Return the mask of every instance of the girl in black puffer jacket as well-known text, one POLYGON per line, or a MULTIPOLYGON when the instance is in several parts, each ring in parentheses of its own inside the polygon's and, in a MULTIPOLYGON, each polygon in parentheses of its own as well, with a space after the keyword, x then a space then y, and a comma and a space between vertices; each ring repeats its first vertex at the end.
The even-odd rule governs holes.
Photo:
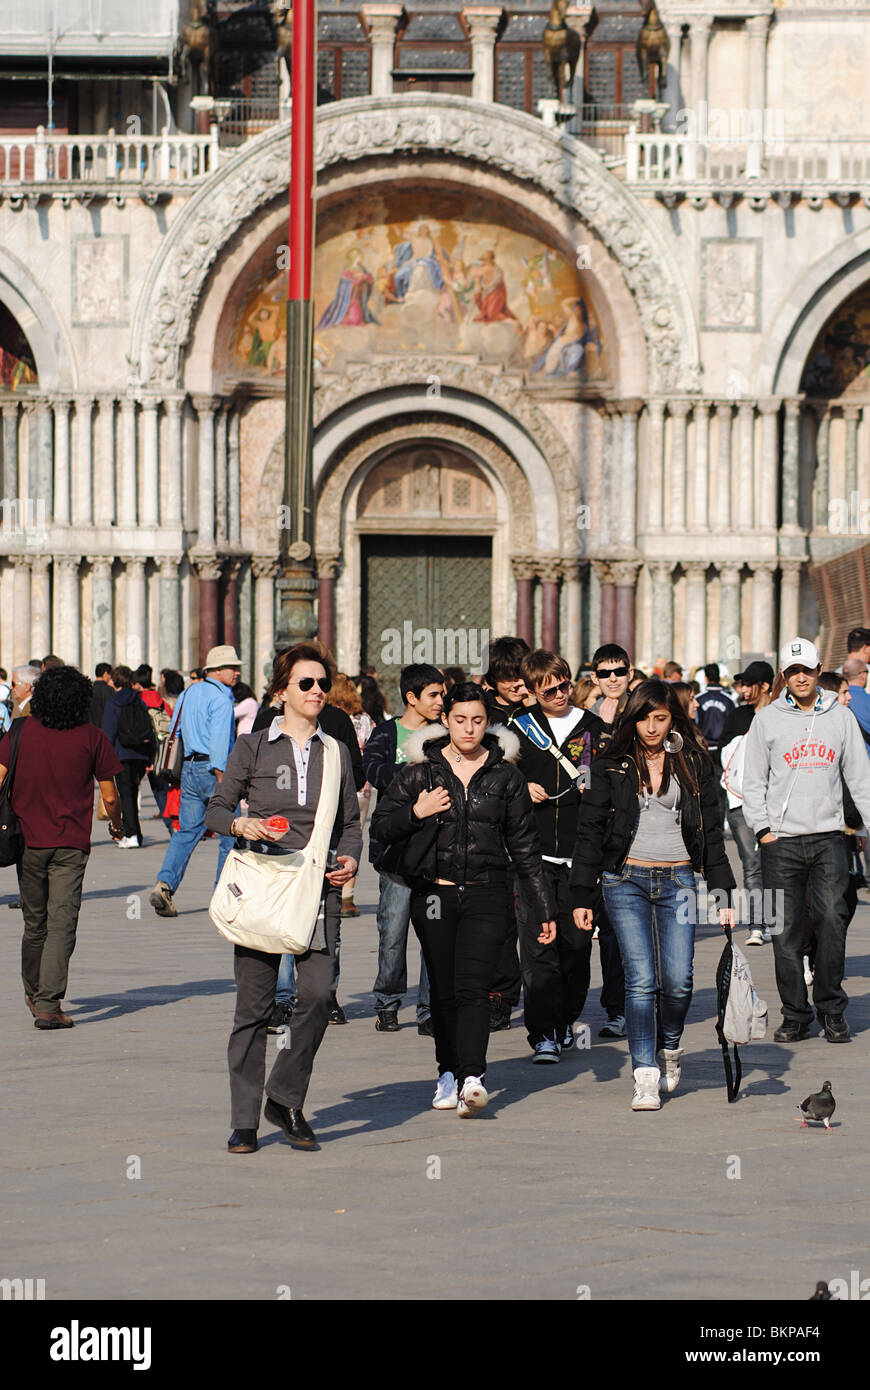
POLYGON ((488 1103, 484 1082, 489 1025, 489 989, 503 942, 508 903, 507 870, 510 857, 542 924, 541 943, 555 939, 555 922, 526 780, 512 764, 520 749, 517 736, 505 727, 487 729, 488 715, 481 688, 470 681, 454 684, 444 701, 444 724, 421 729, 405 743, 408 761, 380 797, 371 824, 372 837, 390 846, 388 866, 412 883, 411 915, 430 976, 432 1021, 439 1076, 433 1108, 458 1108, 461 1117, 471 1116, 488 1103))

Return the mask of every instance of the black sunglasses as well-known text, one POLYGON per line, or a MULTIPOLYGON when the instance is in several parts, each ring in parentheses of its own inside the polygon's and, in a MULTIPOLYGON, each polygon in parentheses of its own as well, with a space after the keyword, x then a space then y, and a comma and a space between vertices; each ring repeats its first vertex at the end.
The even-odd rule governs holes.
POLYGON ((539 692, 539 698, 551 699, 557 695, 561 695, 567 693, 571 688, 571 683, 568 679, 554 686, 539 692))
POLYGON ((316 683, 322 692, 326 693, 330 691, 332 683, 330 677, 317 678, 305 677, 296 682, 288 682, 292 685, 298 685, 299 689, 304 692, 310 691, 316 683))
POLYGON ((600 669, 596 670, 595 675, 600 680, 612 677, 623 677, 627 675, 630 669, 627 665, 621 665, 608 669, 600 669))

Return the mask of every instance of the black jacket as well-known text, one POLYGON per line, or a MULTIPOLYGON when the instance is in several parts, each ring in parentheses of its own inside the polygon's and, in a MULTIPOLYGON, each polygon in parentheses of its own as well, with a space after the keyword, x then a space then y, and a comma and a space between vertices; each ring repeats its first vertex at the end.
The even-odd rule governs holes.
MULTIPOLYGON (((360 749, 356 731, 348 714, 336 707, 326 704, 321 711, 318 721, 323 731, 346 745, 350 754, 352 771, 356 790, 360 791, 365 783, 360 749)), ((265 700, 261 705, 250 731, 253 734, 269 728, 276 715, 281 716, 283 707, 271 705, 265 700)))
POLYGON ((483 738, 489 757, 474 773, 466 790, 451 772, 442 752, 450 737, 441 725, 431 725, 415 732, 407 742, 408 764, 401 766, 385 791, 380 794, 372 820, 372 836, 384 845, 406 840, 427 823, 414 817, 413 806, 422 791, 444 786, 450 794, 450 809, 439 816, 430 882, 439 877, 460 884, 491 881, 500 883, 506 879, 509 857, 523 885, 533 920, 548 921, 554 916, 549 886, 543 871, 540 846, 525 778, 512 763, 518 752, 517 736, 505 728, 489 728, 483 738))
MULTIPOLYGON (((578 829, 571 874, 572 898, 575 907, 593 908, 601 871, 619 872, 629 852, 640 814, 640 779, 636 764, 630 756, 613 757, 605 753, 593 761, 590 785, 583 794, 578 817, 578 829)), ((735 881, 726 853, 719 811, 714 768, 709 757, 699 751, 685 749, 699 790, 696 794, 682 796, 681 828, 688 856, 696 873, 702 873, 709 889, 734 889, 735 881)))
MULTIPOLYGON (((573 782, 569 774, 551 751, 540 748, 527 737, 518 723, 512 722, 511 727, 520 739, 519 767, 527 781, 544 787, 551 799, 534 805, 535 819, 544 854, 557 858, 571 858, 575 844, 582 783, 573 782)), ((592 760, 610 741, 609 729, 600 718, 588 711, 583 711, 580 719, 560 746, 560 750, 570 763, 588 771, 592 760)), ((539 704, 521 711, 520 717, 529 714, 552 741, 553 731, 539 704)))

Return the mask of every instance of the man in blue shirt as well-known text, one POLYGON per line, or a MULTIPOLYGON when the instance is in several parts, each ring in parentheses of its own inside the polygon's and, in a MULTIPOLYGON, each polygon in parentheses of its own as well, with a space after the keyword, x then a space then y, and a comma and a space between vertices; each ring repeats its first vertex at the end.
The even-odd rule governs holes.
MULTIPOLYGON (((223 774, 235 735, 233 688, 240 676, 240 659, 232 646, 221 646, 210 649, 204 664, 204 679, 189 686, 176 705, 172 728, 179 724, 184 750, 178 831, 172 836, 156 883, 149 900, 156 913, 165 917, 178 916, 172 896, 180 884, 191 856, 204 833, 206 807, 223 774)), ((219 877, 226 857, 234 842, 231 836, 221 836, 215 883, 219 877)))
POLYGON ((849 655, 843 664, 843 674, 848 682, 849 708, 856 718, 860 727, 870 755, 870 697, 865 688, 868 668, 864 661, 855 655, 849 655))

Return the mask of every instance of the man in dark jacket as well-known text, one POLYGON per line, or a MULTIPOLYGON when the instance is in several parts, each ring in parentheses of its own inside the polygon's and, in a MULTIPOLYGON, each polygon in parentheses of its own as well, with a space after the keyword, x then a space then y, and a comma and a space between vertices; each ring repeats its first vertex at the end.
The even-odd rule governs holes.
POLYGON ((526 1032, 536 1063, 557 1063, 562 1048, 573 1046, 573 1024, 582 1011, 589 988, 592 934, 576 930, 569 881, 581 794, 588 779, 591 760, 610 739, 604 724, 597 716, 571 703, 572 680, 569 665, 555 653, 541 649, 531 652, 521 664, 525 686, 536 695, 538 702, 515 716, 511 726, 520 737, 520 769, 527 778, 543 854, 544 869, 556 907, 557 938, 553 943, 541 944, 539 926, 521 893, 517 896, 526 1032))
POLYGON ((112 693, 113 689, 111 682, 111 664, 104 662, 96 664, 90 713, 90 722, 101 729, 106 705, 112 693))
MULTIPOLYGON (((444 689, 442 673, 435 666, 419 663, 406 666, 400 674, 400 691, 404 704, 403 715, 376 726, 363 749, 363 765, 365 776, 379 794, 389 786, 398 768, 407 761, 405 746, 411 733, 440 719, 444 689)), ((407 987, 407 944, 411 906, 411 888, 393 875, 379 872, 379 897, 377 919, 379 937, 378 972, 374 987, 377 1016, 375 1026, 378 1031, 390 1032, 399 1031, 398 1012, 407 987)), ((418 1033, 431 1037, 428 978, 422 957, 417 1004, 418 1033)), ((370 834, 369 851, 371 862, 376 869, 385 847, 370 834)))
POLYGON ((138 807, 139 786, 154 755, 156 744, 150 719, 146 711, 142 735, 149 740, 135 747, 123 742, 123 712, 127 707, 141 702, 139 694, 133 687, 133 672, 128 666, 116 666, 111 673, 112 689, 104 710, 103 729, 121 763, 122 771, 116 776, 121 805, 123 834, 117 843, 124 849, 141 847, 143 842, 138 807))

